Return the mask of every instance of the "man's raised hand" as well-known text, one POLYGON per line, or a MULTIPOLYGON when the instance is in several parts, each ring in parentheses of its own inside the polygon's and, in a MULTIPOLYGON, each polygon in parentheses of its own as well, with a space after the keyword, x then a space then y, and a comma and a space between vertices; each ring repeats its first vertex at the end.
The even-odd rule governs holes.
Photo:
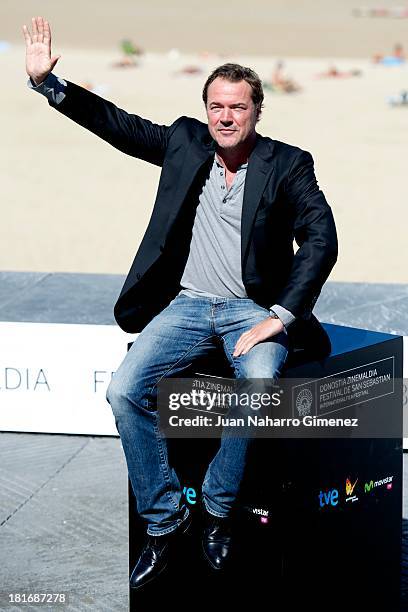
POLYGON ((40 84, 48 75, 52 71, 58 60, 61 56, 59 55, 51 57, 51 30, 48 22, 41 17, 32 17, 32 34, 29 30, 26 25, 23 25, 23 32, 26 44, 26 71, 36 85, 40 84))

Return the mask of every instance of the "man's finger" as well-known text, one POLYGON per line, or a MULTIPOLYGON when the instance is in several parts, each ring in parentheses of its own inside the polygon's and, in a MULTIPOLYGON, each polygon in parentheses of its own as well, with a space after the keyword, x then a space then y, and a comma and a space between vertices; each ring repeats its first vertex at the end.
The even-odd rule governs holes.
POLYGON ((49 23, 46 19, 44 22, 44 43, 47 44, 51 49, 51 32, 50 28, 49 23))
POLYGON ((32 44, 32 41, 30 33, 26 25, 23 25, 23 33, 27 47, 28 46, 32 44))
POLYGON ((250 351, 257 342, 255 339, 254 339, 244 342, 239 351, 239 354, 236 356, 243 355, 244 355, 250 351))
POLYGON ((42 17, 38 17, 37 23, 38 25, 38 41, 39 43, 43 43, 44 37, 44 28, 43 19, 42 17))
POLYGON ((256 342, 256 336, 247 336, 248 332, 245 332, 246 336, 241 335, 236 344, 234 351, 233 356, 239 356, 249 345, 248 351, 256 342))
POLYGON ((235 346, 234 352, 234 356, 240 355, 239 354, 244 344, 245 340, 241 336, 238 340, 235 346))
POLYGON ((53 70, 57 62, 60 58, 61 56, 59 55, 57 56, 53 56, 55 57, 51 58, 51 70, 53 70))
POLYGON ((275 329, 271 333, 270 328, 271 319, 266 319, 240 336, 235 346, 233 356, 236 357, 246 353, 254 346, 259 343, 278 334, 280 330, 275 325, 275 329))
POLYGON ((237 345, 240 344, 242 344, 246 340, 251 337, 250 334, 249 335, 246 331, 245 336, 243 333, 238 339, 237 345))
POLYGON ((32 37, 33 43, 36 43, 38 40, 38 33, 36 17, 35 19, 33 16, 32 21, 32 37))

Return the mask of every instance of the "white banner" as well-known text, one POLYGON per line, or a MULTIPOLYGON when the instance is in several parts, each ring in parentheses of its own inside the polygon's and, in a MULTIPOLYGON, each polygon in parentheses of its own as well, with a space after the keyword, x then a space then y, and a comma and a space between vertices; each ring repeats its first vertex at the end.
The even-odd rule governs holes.
POLYGON ((101 435, 118 435, 111 409, 106 400, 106 390, 113 373, 126 355, 127 343, 135 339, 136 335, 127 335, 118 326, 104 325, 29 323, 17 322, 0 322, 0 431, 40 432, 101 435))
MULTIPOLYGON (((43 323, 0 322, 0 431, 10 431, 102 435, 118 435, 111 409, 105 398, 107 387, 113 373, 126 355, 128 343, 138 336, 124 333, 119 327, 111 325, 62 324, 43 323)), ((404 337, 404 380, 408 379, 408 337, 404 337)), ((404 437, 404 449, 408 449, 408 439, 404 437)))

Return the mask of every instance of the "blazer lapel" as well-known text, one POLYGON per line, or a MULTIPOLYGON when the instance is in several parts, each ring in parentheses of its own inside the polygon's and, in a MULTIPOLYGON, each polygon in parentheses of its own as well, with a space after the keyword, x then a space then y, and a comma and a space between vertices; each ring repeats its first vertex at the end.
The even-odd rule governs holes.
POLYGON ((210 138, 201 141, 194 137, 185 155, 185 160, 180 174, 178 180, 173 201, 171 213, 169 214, 166 232, 167 234, 177 216, 199 170, 215 154, 215 142, 210 138))
POLYGON ((249 158, 245 184, 243 202, 241 224, 241 253, 242 263, 244 261, 249 243, 251 232, 257 209, 260 203, 263 192, 274 169, 272 162, 273 150, 274 146, 272 142, 258 135, 257 142, 249 158))

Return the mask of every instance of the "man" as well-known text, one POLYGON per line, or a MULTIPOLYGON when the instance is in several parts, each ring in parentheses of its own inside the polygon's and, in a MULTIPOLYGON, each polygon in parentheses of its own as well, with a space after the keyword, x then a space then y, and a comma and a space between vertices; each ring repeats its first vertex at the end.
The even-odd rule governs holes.
MULTIPOLYGON (((147 541, 130 578, 132 588, 139 588, 153 579, 166 567, 170 546, 188 529, 190 519, 177 475, 169 463, 166 444, 159 434, 156 405, 157 385, 166 376, 181 376, 196 358, 223 348, 236 378, 277 378, 282 371, 290 348, 307 345, 310 356, 317 355, 317 343, 328 345, 323 330, 310 312, 337 258, 337 237, 331 210, 316 182, 311 155, 300 149, 259 135, 255 129, 261 115, 263 92, 259 78, 253 70, 232 63, 218 67, 208 78, 202 91, 209 125, 183 116, 169 126, 162 126, 123 111, 111 103, 50 73, 60 57, 51 57, 51 36, 49 24, 40 17, 32 19, 32 34, 23 26, 27 49, 26 65, 30 86, 46 96, 51 106, 122 151, 163 168, 151 220, 115 307, 115 317, 121 328, 128 332, 141 332, 111 381, 107 394, 120 433, 139 514, 147 523, 147 541), (300 247, 294 256, 293 237, 300 247)), ((207 562, 216 570, 224 567, 230 548, 230 517, 242 480, 250 438, 222 437, 219 450, 207 470, 202 489, 202 504, 206 520, 202 543, 207 562)))

